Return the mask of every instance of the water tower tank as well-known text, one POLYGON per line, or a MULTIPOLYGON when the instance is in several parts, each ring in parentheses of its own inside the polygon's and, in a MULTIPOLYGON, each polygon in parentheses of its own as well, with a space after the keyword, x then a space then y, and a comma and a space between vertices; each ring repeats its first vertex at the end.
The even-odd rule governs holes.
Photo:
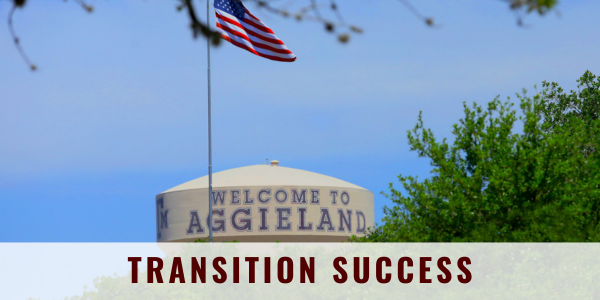
MULTIPOLYGON (((232 169, 213 174, 213 235, 215 241, 266 242, 337 242, 346 241, 352 235, 362 236, 365 229, 374 225, 374 198, 373 193, 361 187, 339 179, 312 172, 279 166, 279 161, 271 161, 271 165, 256 165, 232 169)), ((157 242, 186 242, 208 237, 208 175, 172 188, 156 196, 157 242)))

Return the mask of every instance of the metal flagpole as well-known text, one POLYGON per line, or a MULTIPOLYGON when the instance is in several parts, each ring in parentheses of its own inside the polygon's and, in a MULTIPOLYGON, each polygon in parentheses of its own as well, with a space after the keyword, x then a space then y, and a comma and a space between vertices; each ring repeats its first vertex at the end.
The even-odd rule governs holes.
MULTIPOLYGON (((207 224, 209 232, 209 241, 211 244, 213 240, 212 215, 213 206, 212 179, 212 148, 211 125, 211 81, 210 58, 210 47, 211 39, 210 34, 207 38, 207 67, 208 89, 208 147, 209 187, 208 191, 209 193, 209 209, 208 220, 207 224)), ((207 28, 210 28, 210 0, 207 0, 207 28)))

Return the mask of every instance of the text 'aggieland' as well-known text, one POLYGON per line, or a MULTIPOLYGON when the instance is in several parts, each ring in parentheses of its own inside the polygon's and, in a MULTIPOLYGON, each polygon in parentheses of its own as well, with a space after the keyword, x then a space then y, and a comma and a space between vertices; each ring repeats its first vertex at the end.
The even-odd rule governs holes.
MULTIPOLYGON (((315 188, 298 189, 294 188, 288 189, 281 188, 274 190, 270 188, 261 188, 255 191, 248 189, 225 189, 212 191, 212 196, 214 208, 212 212, 212 233, 225 233, 232 229, 236 232, 266 232, 270 231, 329 232, 363 233, 366 228, 367 220, 365 214, 362 210, 347 207, 351 201, 349 191, 330 190, 324 199, 320 189, 315 188), (309 206, 317 206, 319 210, 312 213, 317 215, 309 215, 309 206), (269 224, 269 214, 275 214, 275 224, 269 224), (293 224, 292 217, 297 217, 297 224, 293 224), (327 206, 320 207, 324 201, 328 202, 327 206), (273 203, 278 207, 267 207, 273 203), (312 219, 317 223, 308 222, 312 219), (228 206, 229 211, 223 206, 228 206)), ((186 235, 205 234, 208 230, 209 218, 208 213, 203 216, 200 208, 194 208, 189 210, 187 225, 184 229, 186 235)), ((165 207, 165 199, 160 197, 157 201, 157 238, 162 238, 161 230, 169 228, 169 209, 165 207)))

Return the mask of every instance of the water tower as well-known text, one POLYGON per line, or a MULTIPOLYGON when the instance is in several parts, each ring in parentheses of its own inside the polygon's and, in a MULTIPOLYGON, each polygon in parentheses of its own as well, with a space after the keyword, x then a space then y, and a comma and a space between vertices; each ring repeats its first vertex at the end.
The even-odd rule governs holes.
MULTIPOLYGON (((231 169, 213 174, 213 233, 215 241, 266 242, 337 242, 346 241, 352 235, 362 236, 365 229, 374 225, 374 197, 373 193, 361 187, 339 179, 312 172, 279 166, 279 162, 274 160, 268 165, 256 165, 231 169)), ((186 242, 208 237, 208 175, 172 188, 156 196, 157 242, 186 242)))

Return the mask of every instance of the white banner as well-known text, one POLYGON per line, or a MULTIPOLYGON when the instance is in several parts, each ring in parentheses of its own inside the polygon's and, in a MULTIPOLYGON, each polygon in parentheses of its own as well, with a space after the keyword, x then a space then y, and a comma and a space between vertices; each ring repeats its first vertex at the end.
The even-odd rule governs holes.
POLYGON ((303 243, 232 243, 94 244, 32 244, 0 244, 0 265, 1 299, 132 299, 255 299, 290 298, 297 299, 448 299, 600 299, 600 284, 598 274, 600 266, 600 244, 423 244, 303 243))

